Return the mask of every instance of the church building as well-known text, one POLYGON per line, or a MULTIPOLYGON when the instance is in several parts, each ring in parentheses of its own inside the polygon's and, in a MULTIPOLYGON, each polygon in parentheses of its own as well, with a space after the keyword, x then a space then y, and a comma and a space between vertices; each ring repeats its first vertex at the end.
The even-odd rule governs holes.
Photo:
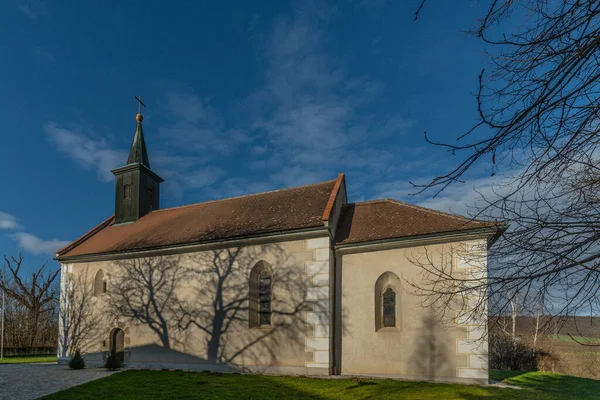
POLYGON ((127 163, 112 171, 116 182, 114 214, 55 254, 61 265, 61 308, 58 361, 65 364, 77 347, 83 352, 88 365, 100 365, 113 348, 127 367, 207 370, 277 374, 330 375, 358 375, 450 381, 488 382, 487 315, 471 315, 460 305, 451 321, 442 321, 415 289, 425 281, 423 261, 439 264, 455 274, 472 274, 485 282, 487 250, 504 228, 495 222, 479 221, 388 199, 348 203, 345 174, 318 183, 164 209, 160 207, 160 187, 163 179, 152 170, 142 128, 142 114, 136 116, 137 124, 127 163))

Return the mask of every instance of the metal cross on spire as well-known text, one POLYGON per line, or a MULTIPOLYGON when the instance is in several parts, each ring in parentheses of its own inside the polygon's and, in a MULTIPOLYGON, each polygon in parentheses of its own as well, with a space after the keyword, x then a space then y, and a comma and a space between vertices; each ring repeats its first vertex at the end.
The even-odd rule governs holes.
POLYGON ((134 97, 138 102, 138 114, 141 114, 141 106, 147 107, 146 106, 142 101, 142 97, 141 95, 138 99, 138 96, 134 96, 134 97))

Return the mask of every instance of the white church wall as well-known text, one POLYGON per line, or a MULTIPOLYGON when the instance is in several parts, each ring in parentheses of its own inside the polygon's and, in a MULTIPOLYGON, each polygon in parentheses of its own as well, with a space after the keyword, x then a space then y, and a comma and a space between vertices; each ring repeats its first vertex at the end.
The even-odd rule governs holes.
POLYGON ((420 282, 422 269, 414 260, 415 254, 429 254, 435 263, 452 262, 451 268, 459 274, 468 273, 477 274, 485 280, 485 252, 473 253, 479 242, 475 241, 393 248, 384 250, 359 252, 355 250, 338 254, 339 264, 337 270, 341 284, 339 309, 341 324, 341 330, 337 345, 341 352, 339 362, 342 374, 351 375, 393 376, 405 378, 450 381, 470 381, 487 382, 488 377, 487 362, 487 341, 480 339, 486 336, 485 318, 463 315, 453 321, 449 318, 441 319, 431 308, 422 306, 424 299, 415 295, 408 282, 420 282), (391 285, 397 290, 396 297, 396 327, 380 327, 378 317, 376 286, 378 278, 390 273, 398 277, 401 284, 391 285), (455 250, 469 248, 470 256, 458 259, 455 250))
POLYGON ((109 306, 111 293, 118 286, 116 282, 122 274, 128 260, 72 263, 74 277, 86 269, 91 277, 101 268, 106 276, 108 293, 98 297, 97 305, 103 309, 109 319, 102 338, 89 351, 86 359, 92 364, 102 362, 103 355, 110 350, 110 333, 115 327, 125 330, 126 361, 133 367, 207 369, 285 373, 327 374, 329 370, 329 237, 324 237, 205 251, 139 259, 143 260, 176 262, 188 275, 177 285, 176 294, 177 300, 188 305, 197 306, 196 316, 205 315, 215 293, 211 288, 216 283, 215 266, 210 264, 215 254, 228 255, 237 254, 237 259, 223 260, 224 265, 231 261, 233 271, 222 283, 223 303, 239 302, 243 304, 229 322, 227 329, 217 338, 209 333, 212 321, 201 321, 202 328, 191 323, 186 329, 179 328, 176 319, 171 320, 167 341, 144 323, 120 316, 109 306), (274 311, 272 327, 253 327, 249 325, 248 298, 250 269, 260 260, 267 261, 273 272, 272 307, 274 311), (216 344, 220 346, 218 351, 208 351, 216 344))

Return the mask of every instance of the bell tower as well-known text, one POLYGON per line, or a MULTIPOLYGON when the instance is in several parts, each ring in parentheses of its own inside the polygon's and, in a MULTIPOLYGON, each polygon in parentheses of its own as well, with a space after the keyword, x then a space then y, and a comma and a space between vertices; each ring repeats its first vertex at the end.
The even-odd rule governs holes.
POLYGON ((115 224, 134 222, 151 211, 159 209, 160 201, 160 183, 164 181, 150 169, 150 164, 143 133, 142 125, 143 117, 141 113, 141 107, 146 105, 136 96, 138 103, 138 113, 136 117, 136 129, 126 165, 110 171, 116 176, 115 219, 115 224))

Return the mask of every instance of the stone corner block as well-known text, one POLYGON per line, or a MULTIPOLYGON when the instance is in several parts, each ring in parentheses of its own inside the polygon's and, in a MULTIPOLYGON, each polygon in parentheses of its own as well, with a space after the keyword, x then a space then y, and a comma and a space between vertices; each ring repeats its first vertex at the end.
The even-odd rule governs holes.
POLYGON ((320 238, 306 239, 306 246, 308 250, 318 249, 323 248, 329 248, 329 237, 324 237, 320 238))

